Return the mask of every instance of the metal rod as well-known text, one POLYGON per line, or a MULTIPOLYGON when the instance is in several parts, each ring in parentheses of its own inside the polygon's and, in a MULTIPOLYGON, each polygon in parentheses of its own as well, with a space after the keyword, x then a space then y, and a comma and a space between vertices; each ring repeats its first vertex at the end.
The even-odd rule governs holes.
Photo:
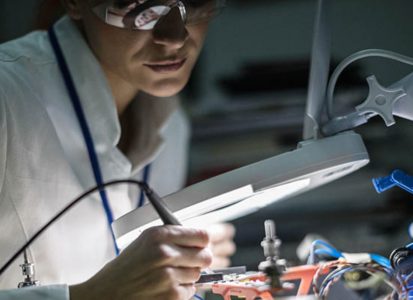
POLYGON ((312 50, 310 74, 306 110, 304 124, 303 136, 304 140, 314 138, 318 138, 320 132, 319 129, 322 111, 325 103, 327 85, 328 81, 331 52, 331 34, 330 30, 331 26, 330 14, 331 0, 318 0, 317 13, 315 24, 312 50))

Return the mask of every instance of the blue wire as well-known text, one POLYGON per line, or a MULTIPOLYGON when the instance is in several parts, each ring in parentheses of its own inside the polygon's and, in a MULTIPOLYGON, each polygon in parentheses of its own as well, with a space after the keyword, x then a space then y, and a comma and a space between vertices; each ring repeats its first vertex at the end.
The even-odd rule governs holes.
MULTIPOLYGON (((312 243, 313 247, 319 246, 326 247, 323 249, 318 249, 314 250, 314 254, 317 255, 327 255, 332 257, 337 258, 343 257, 342 253, 338 250, 332 246, 325 242, 321 240, 317 240, 312 243)), ((380 265, 386 268, 391 268, 391 265, 389 259, 380 255, 376 254, 372 253, 374 254, 369 254, 371 259, 380 265)), ((407 248, 412 247, 413 249, 413 243, 412 243, 407 246, 407 248)))
POLYGON ((342 253, 338 250, 329 244, 324 241, 320 240, 316 240, 312 243, 312 247, 315 248, 317 246, 322 246, 326 248, 331 251, 332 256, 338 258, 343 257, 342 253))
POLYGON ((318 256, 325 255, 331 257, 337 258, 337 259, 341 257, 339 256, 337 256, 336 253, 335 253, 329 249, 318 249, 314 251, 314 255, 315 254, 318 256))
POLYGON ((196 294, 194 296, 195 299, 200 300, 204 300, 202 297, 196 294))
POLYGON ((386 268, 392 269, 390 262, 387 258, 377 254, 372 253, 374 254, 370 254, 370 258, 377 263, 382 266, 386 268))
POLYGON ((411 249, 413 249, 413 243, 411 243, 407 245, 406 248, 411 249))
POLYGON ((325 282, 323 282, 323 286, 321 288, 319 292, 320 295, 323 295, 326 287, 327 287, 329 283, 335 279, 335 278, 340 277, 345 273, 354 268, 352 267, 346 267, 340 270, 336 270, 336 271, 328 280, 327 277, 325 282))

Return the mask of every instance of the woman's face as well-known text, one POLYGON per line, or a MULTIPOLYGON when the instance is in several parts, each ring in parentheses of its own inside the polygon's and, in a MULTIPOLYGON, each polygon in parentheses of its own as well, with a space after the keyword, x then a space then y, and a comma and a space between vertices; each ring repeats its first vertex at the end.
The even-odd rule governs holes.
POLYGON ((171 96, 179 92, 187 83, 192 70, 201 50, 208 26, 206 21, 193 25, 184 25, 178 7, 173 8, 168 15, 162 18, 152 30, 134 30, 114 27, 105 23, 92 12, 90 1, 81 1, 79 16, 87 41, 106 72, 121 78, 139 91, 143 91, 149 94, 159 97, 171 96))

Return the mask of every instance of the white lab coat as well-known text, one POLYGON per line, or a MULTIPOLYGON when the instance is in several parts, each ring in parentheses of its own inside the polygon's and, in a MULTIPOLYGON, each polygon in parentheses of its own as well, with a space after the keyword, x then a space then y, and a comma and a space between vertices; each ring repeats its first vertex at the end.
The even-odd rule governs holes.
MULTIPOLYGON (((82 134, 68 95, 46 32, 34 32, 22 38, 0 46, 0 266, 4 263, 20 246, 61 209, 82 192, 96 184, 82 134)), ((148 96, 142 96, 135 100, 130 111, 134 139, 127 151, 126 155, 117 148, 121 129, 113 98, 100 66, 80 33, 68 17, 64 17, 56 26, 56 34, 75 82, 94 141, 104 180, 134 177, 140 179, 143 167, 152 161, 149 184, 162 196, 180 189, 184 182, 186 166, 186 148, 189 134, 186 120, 175 99, 155 99, 148 96)), ((114 258, 114 247, 100 198, 97 196, 82 202, 44 233, 29 249, 29 257, 35 264, 38 279, 44 284, 63 284, 34 291, 0 291, 0 299, 69 299, 67 285, 84 281, 100 270, 105 263, 114 258)), ((108 190, 110 204, 116 218, 137 206, 137 192, 122 186, 108 190)), ((23 262, 20 257, 0 278, 0 289, 14 288, 23 279, 18 265, 23 262)))

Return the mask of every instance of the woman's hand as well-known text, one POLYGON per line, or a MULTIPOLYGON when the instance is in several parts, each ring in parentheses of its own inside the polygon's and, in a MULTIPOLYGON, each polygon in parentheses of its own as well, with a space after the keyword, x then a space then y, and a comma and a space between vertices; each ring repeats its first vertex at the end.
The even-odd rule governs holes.
POLYGON ((220 224, 216 224, 211 226, 206 229, 210 237, 210 244, 209 246, 212 252, 213 256, 211 267, 213 269, 225 268, 230 266, 231 262, 229 257, 235 253, 236 249, 235 243, 233 241, 235 234, 235 228, 232 224, 226 223, 222 223, 220 224))
POLYGON ((148 229, 133 243, 127 248, 115 259, 109 263, 91 279, 82 284, 70 287, 70 300, 81 300, 85 299, 92 300, 145 300, 150 299, 179 300, 190 299, 195 293, 194 283, 200 278, 200 271, 210 265, 212 258, 210 251, 207 247, 209 243, 208 233, 204 230, 188 228, 181 226, 162 226, 148 229))

